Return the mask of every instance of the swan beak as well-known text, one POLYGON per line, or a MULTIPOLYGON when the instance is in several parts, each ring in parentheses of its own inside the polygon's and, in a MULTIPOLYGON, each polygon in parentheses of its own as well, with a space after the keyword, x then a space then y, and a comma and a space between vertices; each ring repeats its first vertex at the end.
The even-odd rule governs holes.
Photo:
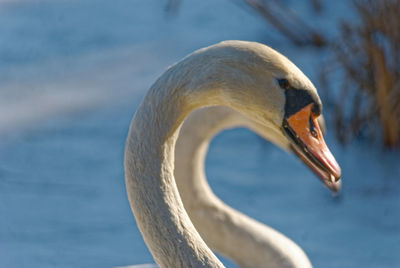
POLYGON ((296 113, 284 119, 283 127, 287 136, 289 137, 293 151, 310 167, 329 189, 336 193, 340 191, 341 187, 341 169, 334 157, 325 143, 321 129, 318 122, 318 116, 312 112, 314 104, 309 104, 296 113))

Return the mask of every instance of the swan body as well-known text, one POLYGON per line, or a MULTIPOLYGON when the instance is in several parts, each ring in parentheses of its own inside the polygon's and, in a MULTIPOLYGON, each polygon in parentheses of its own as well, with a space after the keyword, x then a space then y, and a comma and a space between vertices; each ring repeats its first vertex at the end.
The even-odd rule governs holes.
MULTIPOLYGON (((127 191, 130 204, 141 233, 155 260, 160 267, 224 267, 207 246, 196 230, 184 208, 174 178, 174 150, 180 127, 184 119, 189 113, 198 108, 217 105, 228 106, 238 111, 259 124, 273 130, 281 143, 286 144, 321 177, 322 181, 332 190, 338 191, 340 186, 340 169, 324 142, 316 119, 322 111, 322 105, 315 88, 306 76, 289 60, 271 48, 257 43, 238 41, 228 41, 196 51, 168 69, 155 83, 150 89, 137 110, 131 124, 125 151, 125 174, 127 191)), ((280 248, 279 241, 274 247, 280 248)), ((287 258, 283 255, 278 257, 287 258)))

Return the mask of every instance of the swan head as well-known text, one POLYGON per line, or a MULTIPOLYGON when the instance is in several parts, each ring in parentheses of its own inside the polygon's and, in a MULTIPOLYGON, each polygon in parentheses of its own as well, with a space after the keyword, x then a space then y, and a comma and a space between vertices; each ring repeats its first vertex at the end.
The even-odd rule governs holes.
POLYGON ((265 136, 270 138, 273 142, 295 153, 303 162, 309 166, 328 188, 334 192, 338 192, 341 187, 341 169, 325 143, 318 119, 322 113, 322 103, 312 82, 304 75, 302 71, 283 55, 269 47, 258 43, 238 41, 226 41, 206 49, 202 53, 206 52, 206 58, 211 72, 205 72, 209 76, 214 76, 215 87, 224 88, 221 98, 229 100, 229 106, 250 118, 258 124, 265 127, 265 136))

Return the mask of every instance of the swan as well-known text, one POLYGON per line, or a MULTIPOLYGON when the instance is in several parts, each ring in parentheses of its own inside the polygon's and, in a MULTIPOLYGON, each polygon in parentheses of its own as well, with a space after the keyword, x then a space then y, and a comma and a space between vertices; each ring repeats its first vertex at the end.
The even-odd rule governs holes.
MULTIPOLYGON (((136 112, 131 123, 125 148, 125 178, 128 197, 135 219, 144 239, 157 264, 161 267, 224 267, 197 232, 183 206, 174 177, 174 153, 175 145, 182 122, 189 113, 201 107, 222 105, 230 107, 273 132, 280 142, 288 145, 321 179, 324 184, 334 192, 339 191, 341 183, 341 169, 325 144, 317 119, 322 111, 322 104, 315 88, 306 76, 288 59, 276 51, 264 45, 253 42, 237 41, 226 41, 196 51, 168 69, 151 87, 136 112)), ((285 251, 285 244, 278 240, 271 242, 285 251)))

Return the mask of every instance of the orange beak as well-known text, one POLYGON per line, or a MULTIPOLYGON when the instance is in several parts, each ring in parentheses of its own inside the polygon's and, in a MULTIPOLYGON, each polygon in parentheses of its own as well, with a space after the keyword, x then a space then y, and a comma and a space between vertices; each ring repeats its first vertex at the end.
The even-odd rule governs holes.
POLYGON ((291 142, 292 148, 297 155, 319 176, 327 187, 335 192, 339 192, 341 188, 341 169, 337 162, 325 143, 321 130, 317 120, 318 116, 313 113, 312 110, 314 104, 309 104, 296 113, 287 118, 285 118, 283 126, 285 131, 291 142))

